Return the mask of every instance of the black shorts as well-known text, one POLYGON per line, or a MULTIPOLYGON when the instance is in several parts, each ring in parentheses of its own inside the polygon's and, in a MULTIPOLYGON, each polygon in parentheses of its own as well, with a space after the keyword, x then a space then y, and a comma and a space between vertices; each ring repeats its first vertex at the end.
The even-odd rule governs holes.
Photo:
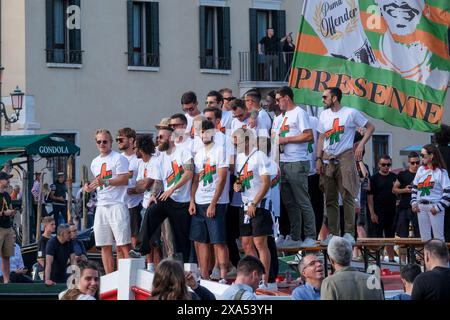
POLYGON ((139 232, 141 224, 142 218, 141 214, 142 206, 141 204, 140 204, 136 206, 128 209, 130 214, 130 221, 131 235, 133 236, 137 236, 139 232))
POLYGON ((239 223, 240 235, 241 237, 246 236, 251 236, 255 237, 260 236, 269 236, 273 235, 273 221, 271 212, 269 210, 261 208, 257 208, 256 211, 255 217, 250 219, 250 223, 244 224, 244 211, 241 207, 239 214, 239 223))

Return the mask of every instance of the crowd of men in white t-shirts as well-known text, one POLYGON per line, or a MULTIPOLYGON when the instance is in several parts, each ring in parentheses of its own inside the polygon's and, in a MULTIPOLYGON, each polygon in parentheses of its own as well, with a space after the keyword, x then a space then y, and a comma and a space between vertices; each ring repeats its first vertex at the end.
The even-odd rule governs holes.
POLYGON ((258 256, 264 267, 263 288, 274 282, 278 272, 277 246, 297 248, 318 246, 317 238, 322 222, 325 202, 330 233, 323 243, 327 244, 334 235, 343 235, 350 243, 354 242, 355 218, 354 200, 359 189, 355 160, 361 160, 365 145, 375 128, 358 110, 339 105, 343 93, 337 88, 330 88, 324 91, 322 98, 324 109, 318 116, 317 109, 294 104, 294 92, 288 87, 280 87, 263 98, 258 90, 252 89, 240 99, 234 97, 230 89, 208 92, 204 110, 199 110, 199 103, 195 92, 186 92, 180 97, 183 112, 164 118, 156 125, 157 136, 138 135, 130 128, 120 129, 115 136, 105 129, 96 130, 95 139, 99 154, 92 162, 91 171, 95 179, 83 187, 86 192, 97 191, 97 208, 94 224, 96 245, 102 248, 102 257, 105 273, 114 271, 113 242, 117 247, 118 258, 145 255, 150 269, 161 259, 161 229, 165 240, 171 239, 174 254, 183 262, 197 262, 202 278, 223 281, 234 275, 239 256, 238 242, 246 255, 258 256), (289 225, 288 230, 280 234, 279 222, 281 203, 283 203, 289 225), (339 230, 339 193, 344 206, 345 230, 339 230), (363 131, 358 146, 354 145, 355 132, 359 127, 363 131), (324 191, 325 200, 313 200, 324 191), (113 151, 114 140, 122 153, 113 151))

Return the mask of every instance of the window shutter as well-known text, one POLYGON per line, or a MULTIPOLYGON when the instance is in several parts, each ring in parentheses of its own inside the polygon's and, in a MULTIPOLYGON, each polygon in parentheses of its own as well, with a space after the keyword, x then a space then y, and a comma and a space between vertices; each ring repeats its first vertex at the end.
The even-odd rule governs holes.
POLYGON ((151 2, 146 4, 146 15, 147 19, 146 24, 147 42, 146 47, 147 45, 147 54, 151 54, 150 66, 157 67, 159 66, 159 2, 151 2))
MULTIPOLYGON (((69 63, 76 63, 81 64, 82 62, 81 45, 81 29, 71 29, 73 30, 69 30, 69 52, 69 63), (75 50, 75 52, 71 51, 75 50)), ((75 5, 81 8, 80 4, 81 0, 70 0, 69 2, 69 6, 74 5, 75 5)))
POLYGON ((223 58, 222 69, 229 70, 231 70, 231 43, 230 22, 230 8, 228 7, 224 7, 223 10, 223 26, 222 31, 223 29, 223 58))
POLYGON ((205 56, 206 56, 206 26, 206 10, 205 6, 200 6, 199 9, 199 17, 200 35, 199 33, 200 41, 200 67, 201 69, 205 68, 206 60, 205 56))
POLYGON ((285 11, 283 10, 276 10, 278 11, 274 11, 273 18, 274 16, 274 22, 273 26, 275 30, 275 36, 279 39, 283 38, 286 34, 286 18, 285 11))
POLYGON ((250 7, 249 11, 250 33, 250 51, 246 57, 244 55, 245 63, 250 64, 251 70, 251 79, 256 79, 257 71, 258 48, 258 44, 259 38, 258 40, 257 23, 257 10, 250 7))
POLYGON ((133 45, 134 41, 133 36, 133 1, 129 0, 127 2, 127 19, 128 47, 128 65, 131 66, 133 65, 133 45))
POLYGON ((53 0, 46 0, 46 50, 47 48, 46 55, 46 62, 53 62, 53 51, 49 51, 53 49, 54 38, 53 37, 53 19, 54 21, 53 14, 53 0))

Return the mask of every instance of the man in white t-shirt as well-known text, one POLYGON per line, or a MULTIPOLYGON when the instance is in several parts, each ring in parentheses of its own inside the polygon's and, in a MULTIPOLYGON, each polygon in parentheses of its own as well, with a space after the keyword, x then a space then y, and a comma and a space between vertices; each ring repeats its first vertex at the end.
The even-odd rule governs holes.
POLYGON ((272 126, 272 119, 267 111, 261 107, 261 94, 256 89, 252 89, 245 93, 244 100, 247 108, 251 113, 255 113, 258 130, 258 136, 262 135, 263 136, 269 136, 270 131, 272 126))
MULTIPOLYGON (((180 113, 178 113, 171 116, 169 122, 169 127, 173 130, 172 137, 176 146, 178 147, 182 147, 191 152, 195 154, 193 147, 193 139, 190 134, 186 131, 188 124, 187 117, 180 113)), ((194 127, 192 125, 192 133, 194 127)))
POLYGON ((101 247, 102 253, 102 260, 105 273, 110 273, 114 271, 114 263, 112 251, 112 246, 115 240, 118 253, 120 250, 122 258, 128 258, 131 240, 130 218, 127 206, 127 200, 128 176, 129 164, 127 159, 120 154, 112 150, 112 135, 107 129, 98 129, 95 135, 95 139, 97 147, 100 153, 91 163, 91 171, 95 178, 90 184, 85 184, 84 188, 86 192, 90 193, 95 190, 97 191, 97 205, 94 223, 94 231, 96 246, 101 247))
POLYGON ((235 192, 240 192, 242 196, 243 208, 241 208, 239 217, 240 221, 240 234, 243 247, 245 254, 259 257, 265 268, 265 273, 263 277, 264 282, 267 286, 271 261, 271 257, 267 242, 268 236, 273 236, 273 223, 271 211, 271 203, 270 192, 271 176, 276 174, 276 168, 271 163, 271 161, 264 152, 257 150, 256 137, 252 130, 246 129, 238 129, 232 133, 236 137, 237 143, 237 154, 236 159, 235 172, 237 179, 233 187, 235 192))
POLYGON ((318 126, 319 137, 317 147, 316 168, 321 177, 321 184, 324 190, 329 229, 330 233, 322 244, 327 245, 334 235, 340 236, 338 195, 341 194, 343 200, 345 227, 344 236, 350 243, 354 244, 355 216, 354 200, 357 196, 359 191, 359 178, 356 167, 356 161, 361 161, 364 147, 371 136, 375 128, 360 112, 352 108, 341 106, 342 91, 338 88, 334 87, 324 91, 322 99, 326 109, 320 114, 318 126), (355 151, 353 151, 353 143, 356 129, 364 126, 366 130, 362 139, 355 151))
POLYGON ((129 161, 129 176, 127 194, 127 204, 130 216, 131 242, 133 249, 136 245, 137 237, 141 223, 141 215, 140 213, 142 208, 141 204, 142 200, 142 194, 134 193, 140 160, 136 156, 134 145, 136 140, 136 131, 128 127, 127 127, 118 130, 116 137, 116 142, 120 151, 122 151, 122 155, 129 161))
POLYGON ((187 119, 187 124, 186 131, 192 138, 193 136, 192 128, 193 122, 193 118, 198 115, 200 114, 200 112, 198 108, 198 104, 197 97, 195 93, 191 91, 187 91, 189 92, 186 92, 182 95, 181 100, 182 109, 185 113, 185 115, 187 119))
POLYGON ((231 102, 237 98, 233 96, 232 90, 229 88, 224 88, 218 91, 223 96, 222 112, 221 124, 221 128, 226 128, 224 129, 226 130, 221 132, 226 133, 226 131, 230 131, 231 127, 231 123, 233 119, 232 109, 231 106, 231 102))
POLYGON ((148 215, 146 212, 150 205, 151 190, 154 180, 150 178, 151 172, 158 170, 158 152, 155 148, 151 135, 140 135, 136 141, 136 155, 140 160, 136 184, 133 192, 143 195, 141 216, 143 216, 143 220, 138 235, 138 241, 143 246, 150 246, 144 250, 150 252, 147 256, 148 270, 154 271, 154 266, 158 264, 162 258, 161 245, 161 232, 160 228, 152 235, 148 233, 146 228, 148 224, 148 215))
POLYGON ((315 247, 316 233, 315 218, 308 191, 308 176, 310 169, 310 155, 308 155, 308 143, 313 140, 313 135, 312 130, 307 113, 293 102, 293 92, 291 88, 285 86, 276 90, 276 100, 278 101, 280 108, 284 113, 281 122, 276 121, 274 129, 280 149, 280 159, 281 181, 280 188, 282 200, 287 210, 291 229, 285 240, 280 246, 287 247, 315 247), (305 238, 302 242, 302 232, 305 238))
MULTIPOLYGON (((184 148, 176 146, 171 136, 173 131, 167 124, 167 127, 157 125, 160 154, 158 158, 158 170, 150 171, 150 178, 154 180, 150 202, 156 202, 156 205, 150 206, 147 211, 148 218, 148 222, 146 226, 148 235, 152 235, 161 225, 167 217, 172 227, 176 253, 181 254, 185 263, 190 262, 191 242, 189 238, 190 224, 191 218, 188 209, 189 209, 191 185, 194 169, 192 154, 184 148)), ((132 257, 150 253, 143 243, 138 243, 137 249, 130 252, 132 257)))
MULTIPOLYGON (((189 211, 192 217, 190 232, 190 239, 196 243, 197 255, 203 279, 209 278, 210 247, 209 244, 213 244, 216 254, 215 258, 218 263, 220 270, 220 276, 224 283, 228 269, 228 252, 226 244, 227 237, 226 228, 226 221, 227 205, 229 202, 229 185, 228 162, 225 149, 223 148, 223 144, 215 144, 215 137, 216 131, 214 123, 208 120, 202 120, 202 127, 201 138, 203 143, 194 158, 195 172, 192 187, 189 211)), ((220 109, 214 109, 220 112, 220 109)))

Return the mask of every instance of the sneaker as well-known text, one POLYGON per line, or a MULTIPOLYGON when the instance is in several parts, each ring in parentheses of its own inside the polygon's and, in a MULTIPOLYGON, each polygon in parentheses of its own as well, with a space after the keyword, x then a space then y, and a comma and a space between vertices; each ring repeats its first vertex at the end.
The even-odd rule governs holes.
POLYGON ((315 240, 311 238, 304 238, 306 239, 302 242, 301 247, 316 247, 318 246, 315 240))
POLYGON ((289 237, 288 235, 283 243, 282 247, 285 248, 296 248, 301 247, 302 241, 300 240, 297 241, 292 239, 290 236, 289 237))
POLYGON ((214 267, 212 272, 210 276, 210 279, 215 280, 220 280, 221 278, 220 273, 220 269, 215 267, 214 267))
MULTIPOLYGON (((285 240, 285 237, 283 235, 279 235, 281 236, 277 237, 276 241, 274 242, 276 242, 276 246, 278 247, 282 247, 285 240)), ((288 237, 290 237, 289 235, 288 237)))
POLYGON ((227 272, 226 278, 236 278, 237 274, 237 270, 236 267, 232 266, 232 269, 231 267, 230 271, 227 272))
POLYGON ((132 258, 141 258, 141 253, 138 251, 134 250, 130 250, 129 253, 129 257, 132 258))
POLYGON ((345 233, 343 237, 345 239, 350 242, 351 245, 353 246, 355 244, 355 240, 353 236, 349 233, 345 233))
POLYGON ((218 283, 223 284, 227 284, 227 281, 226 280, 222 278, 222 279, 219 280, 218 283))
POLYGON ((334 235, 330 234, 322 241, 321 241, 320 245, 324 246, 328 246, 329 243, 333 237, 333 236, 334 235))

